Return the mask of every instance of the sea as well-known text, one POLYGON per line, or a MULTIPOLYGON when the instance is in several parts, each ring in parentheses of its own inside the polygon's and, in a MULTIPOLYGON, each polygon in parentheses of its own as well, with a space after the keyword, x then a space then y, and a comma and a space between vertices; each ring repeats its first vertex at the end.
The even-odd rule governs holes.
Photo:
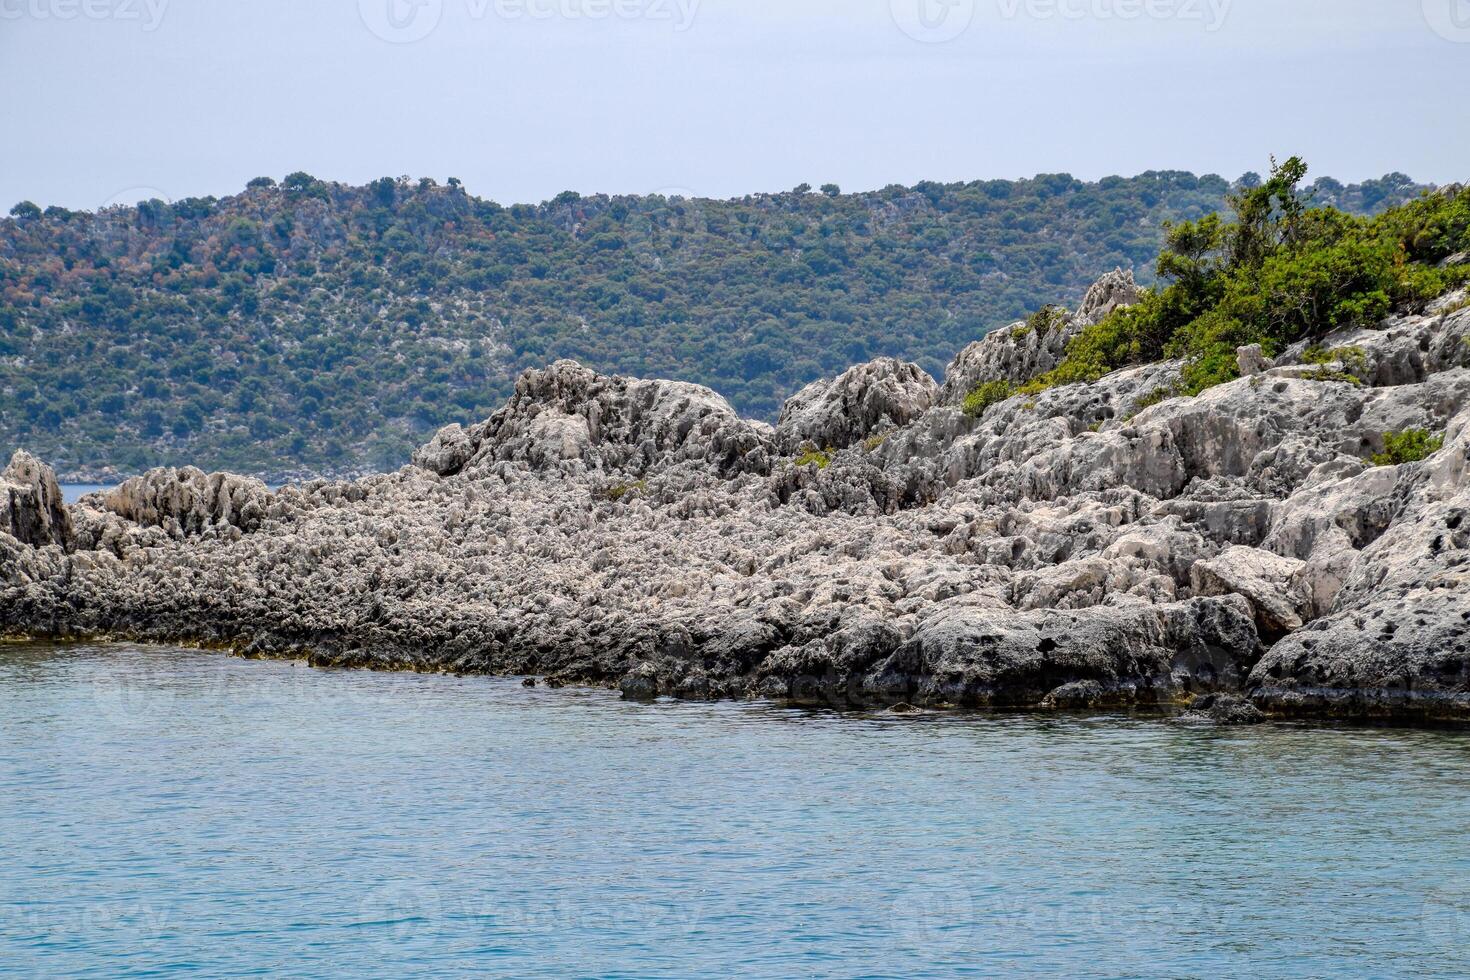
POLYGON ((1470 739, 1463 732, 1280 723, 1234 730, 1124 713, 835 713, 760 703, 627 703, 605 690, 524 686, 520 679, 331 671, 202 651, 128 645, 10 645, 0 650, 0 975, 23 977, 921 977, 1038 975, 1080 977, 1466 976, 1470 970, 1470 739))

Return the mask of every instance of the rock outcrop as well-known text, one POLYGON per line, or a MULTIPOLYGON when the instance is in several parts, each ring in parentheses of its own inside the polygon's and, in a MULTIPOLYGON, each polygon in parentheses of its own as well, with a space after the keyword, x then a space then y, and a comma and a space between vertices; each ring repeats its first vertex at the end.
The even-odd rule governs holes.
POLYGON ((102 505, 108 512, 141 527, 159 527, 175 538, 195 536, 226 528, 249 534, 258 529, 269 507, 271 493, 259 480, 223 473, 206 474, 193 466, 179 469, 165 468, 152 470, 142 476, 129 479, 102 496, 102 505))
MULTIPOLYGON (((271 493, 252 481, 189 470, 155 472, 60 510, 44 468, 23 456, 6 473, 0 537, 0 632, 55 636, 104 635, 214 643, 259 656, 305 656, 320 665, 520 674, 618 687, 628 699, 770 697, 821 705, 1020 706, 1058 710, 1114 705, 1193 706, 1191 719, 1236 724, 1275 714, 1470 722, 1470 310, 1451 300, 1328 341, 1327 353, 1287 350, 1273 362, 1243 350, 1248 375, 1192 398, 1167 398, 1180 368, 1171 361, 1120 370, 1096 382, 1003 399, 971 418, 956 405, 979 380, 1023 380, 1045 370, 1063 347, 1010 334, 971 345, 950 367, 942 391, 918 368, 885 358, 808 387, 790 401, 777 428, 741 419, 719 395, 694 385, 603 376, 567 360, 522 376, 508 405, 480 423, 442 428, 402 470, 347 483, 312 482, 271 493), (1377 467, 1387 434, 1410 429, 1444 434, 1443 446, 1421 461, 1377 467)), ((1078 311, 1048 321, 1063 336, 1138 294, 1121 272, 1097 285, 1078 311)))
POLYGON ((21 543, 34 546, 58 545, 64 548, 70 545, 72 538, 71 520, 53 470, 24 451, 17 451, 0 477, 0 532, 6 532, 21 543))
POLYGON ((1087 292, 1076 313, 1058 309, 992 332, 962 350, 949 367, 940 396, 942 404, 957 405, 979 384, 989 381, 1007 381, 1017 384, 1024 383, 1056 367, 1065 355, 1067 344, 1084 328, 1099 321, 1118 307, 1131 305, 1139 299, 1140 291, 1130 271, 1117 270, 1100 278, 1087 292))
POLYGON ((824 379, 811 383, 786 402, 775 431, 782 448, 789 452, 806 443, 815 447, 844 449, 868 437, 909 424, 931 408, 939 388, 930 376, 916 365, 891 358, 880 359, 853 367, 835 379, 824 379))
POLYGON ((768 469, 771 440, 769 427, 742 419, 723 397, 702 386, 672 381, 651 381, 602 376, 573 361, 560 360, 544 370, 523 373, 507 406, 468 431, 456 424, 442 430, 413 456, 416 464, 439 475, 451 476, 466 470, 486 471, 501 463, 524 463, 537 470, 637 472, 689 462, 708 465, 720 476, 768 469))

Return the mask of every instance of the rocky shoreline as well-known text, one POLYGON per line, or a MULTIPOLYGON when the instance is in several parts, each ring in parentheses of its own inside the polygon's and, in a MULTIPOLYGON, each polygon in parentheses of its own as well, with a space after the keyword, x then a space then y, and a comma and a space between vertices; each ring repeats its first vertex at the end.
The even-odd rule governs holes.
POLYGON ((973 418, 960 406, 984 381, 1023 382, 1053 367, 1071 335, 1137 295, 1130 274, 1112 272, 1048 330, 1001 329, 960 352, 940 385, 915 366, 884 358, 807 387, 789 400, 776 427, 740 418, 715 392, 689 384, 602 376, 567 360, 521 376, 507 406, 477 425, 445 427, 398 473, 269 489, 259 480, 186 468, 155 470, 67 507, 47 466, 18 452, 0 481, 0 633, 46 638, 109 637, 218 646, 251 656, 306 656, 316 665, 545 676, 556 683, 617 685, 628 698, 776 698, 806 704, 1065 708, 1196 704, 1198 718, 1229 722, 1274 715, 1405 721, 1470 722, 1470 333, 1463 290, 1415 314, 1323 341, 1335 361, 1293 347, 1274 362, 1242 348, 1242 378, 1190 398, 1163 398, 1180 367, 1171 361, 1118 371, 1095 383, 1003 398, 973 418), (1442 432, 1443 446, 1421 461, 1378 467, 1386 432, 1442 432))

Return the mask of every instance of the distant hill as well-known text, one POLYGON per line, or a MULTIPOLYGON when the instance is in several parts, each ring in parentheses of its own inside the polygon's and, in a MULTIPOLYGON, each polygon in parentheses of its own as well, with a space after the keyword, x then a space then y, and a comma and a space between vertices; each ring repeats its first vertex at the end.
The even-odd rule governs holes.
MULTIPOLYGON (((484 418, 505 398, 520 370, 570 356, 602 371, 694 381, 716 388, 746 414, 771 417, 801 384, 880 354, 910 358, 937 376, 958 347, 1051 301, 1074 302, 1100 271, 1133 266, 1147 282, 1165 220, 1199 217, 1222 206, 1230 184, 1219 176, 1153 172, 1086 183, 1060 173, 1026 180, 893 186, 872 193, 842 194, 833 186, 718 200, 565 194, 545 204, 504 206, 469 195, 456 181, 384 179, 356 188, 304 175, 254 180, 242 194, 79 212, 22 202, 0 224, 0 450, 28 447, 66 471, 190 463, 245 472, 328 471, 397 467, 423 435, 443 422, 484 418)), ((1358 186, 1318 180, 1315 201, 1369 214, 1416 195, 1421 187, 1397 173, 1358 186)))

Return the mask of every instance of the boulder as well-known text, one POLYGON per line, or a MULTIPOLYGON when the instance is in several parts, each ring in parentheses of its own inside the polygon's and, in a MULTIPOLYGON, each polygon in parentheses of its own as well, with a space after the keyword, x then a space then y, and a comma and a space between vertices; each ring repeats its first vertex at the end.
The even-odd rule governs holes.
POLYGON ((1260 344, 1252 344, 1237 348, 1236 354, 1239 373, 1243 377, 1248 377, 1259 374, 1274 366, 1274 362, 1265 356, 1260 344))
POLYGON ((459 423, 454 423, 438 430, 429 442, 412 453, 413 464, 442 476, 447 476, 460 472, 474 453, 475 447, 469 435, 459 423))
POLYGON ((1192 700, 1187 709, 1179 718, 1180 722, 1235 726, 1260 724, 1266 720, 1266 715, 1248 700, 1237 695, 1218 693, 1201 695, 1192 700))
POLYGON ((690 462, 711 465, 722 475, 767 469, 770 449, 769 428, 742 419, 725 399, 705 387, 676 381, 650 381, 601 375, 571 360, 559 360, 545 370, 522 373, 508 404, 482 423, 467 429, 455 423, 441 430, 413 456, 415 465, 443 476, 453 476, 471 468, 485 469, 499 463, 521 463, 536 469, 614 470, 637 474, 690 462))
POLYGON ((1203 596, 1239 594, 1251 604, 1259 630, 1266 636, 1278 636, 1302 628, 1310 603, 1310 595, 1301 577, 1306 567, 1305 562, 1258 549, 1236 545, 1228 548, 1214 558, 1196 562, 1190 570, 1194 593, 1203 596))

